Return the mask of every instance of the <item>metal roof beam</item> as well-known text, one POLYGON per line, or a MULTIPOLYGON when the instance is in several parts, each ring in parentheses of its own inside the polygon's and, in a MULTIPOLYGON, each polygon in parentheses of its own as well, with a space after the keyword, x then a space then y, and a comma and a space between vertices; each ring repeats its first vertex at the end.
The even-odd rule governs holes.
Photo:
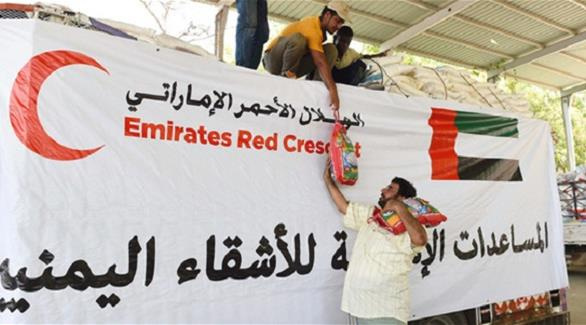
MULTIPOLYGON (((460 21, 489 31, 498 33, 506 37, 528 44, 532 45, 540 49, 546 47, 540 43, 515 34, 495 26, 490 25, 479 21, 475 19, 465 16, 461 14, 455 14, 452 18, 460 21)), ((402 0, 407 3, 426 10, 436 11, 439 10, 439 7, 423 2, 419 0, 402 0)))
POLYGON ((421 9, 427 10, 436 11, 439 9, 437 6, 427 3, 424 2, 420 0, 401 0, 409 4, 417 7, 421 9))
POLYGON ((489 1, 499 5, 517 13, 538 21, 544 24, 557 29, 565 32, 569 34, 575 35, 577 33, 571 29, 556 23, 544 17, 528 12, 528 11, 510 3, 506 2, 502 0, 489 0, 489 1))
POLYGON ((531 64, 542 69, 547 70, 565 77, 579 81, 586 81, 586 78, 580 77, 568 72, 551 67, 538 63, 534 62, 531 64))
POLYGON ((571 59, 576 61, 582 64, 586 64, 586 59, 575 55, 565 51, 561 51, 560 54, 571 59))
MULTIPOLYGON (((368 13, 368 12, 361 11, 356 9, 350 9, 350 12, 351 16, 358 16, 381 23, 387 25, 394 27, 402 28, 406 28, 409 26, 408 25, 380 16, 368 13)), ((316 0, 311 0, 314 1, 316 0)))
POLYGON ((516 68, 516 67, 530 63, 535 60, 548 55, 554 53, 558 52, 576 43, 586 40, 586 31, 581 33, 567 39, 558 42, 548 46, 540 50, 527 55, 522 56, 510 62, 499 68, 490 70, 488 71, 487 76, 489 79, 503 72, 516 68))
POLYGON ((538 48, 541 49, 545 47, 544 45, 538 42, 522 37, 510 32, 495 26, 490 25, 476 20, 471 18, 460 15, 453 16, 453 18, 476 27, 482 28, 489 31, 498 33, 504 36, 524 43, 529 44, 538 48))
POLYGON ((440 23, 444 20, 464 10, 478 1, 479 0, 459 0, 442 9, 427 17, 421 22, 408 28, 389 40, 381 44, 381 50, 384 51, 397 47, 399 45, 404 43, 440 23))
POLYGON ((578 92, 586 90, 586 83, 584 83, 579 85, 578 85, 565 90, 562 90, 560 93, 561 97, 564 97, 572 94, 578 92))
POLYGON ((511 59, 515 58, 511 55, 497 51, 492 50, 481 46, 466 42, 462 41, 449 37, 443 35, 436 32, 427 31, 422 34, 428 36, 445 41, 453 43, 478 51, 490 54, 496 56, 511 59))
POLYGON ((554 85, 539 81, 523 77, 520 77, 516 75, 510 74, 505 74, 505 77, 513 78, 519 80, 532 84, 541 86, 547 88, 553 89, 554 90, 559 91, 559 87, 558 87, 554 85))

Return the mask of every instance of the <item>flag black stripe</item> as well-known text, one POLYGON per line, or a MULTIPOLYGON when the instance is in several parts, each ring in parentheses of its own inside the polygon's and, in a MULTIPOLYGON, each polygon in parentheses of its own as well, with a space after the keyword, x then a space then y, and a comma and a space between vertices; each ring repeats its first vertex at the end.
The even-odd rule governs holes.
POLYGON ((466 157, 458 156, 458 174, 461 180, 476 180, 499 181, 523 181, 518 160, 506 159, 486 158, 466 157))

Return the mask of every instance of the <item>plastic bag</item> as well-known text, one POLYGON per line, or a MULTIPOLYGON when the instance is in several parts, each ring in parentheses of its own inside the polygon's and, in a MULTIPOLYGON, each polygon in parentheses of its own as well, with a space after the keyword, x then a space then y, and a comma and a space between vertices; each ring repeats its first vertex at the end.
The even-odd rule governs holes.
MULTIPOLYGON (((447 220, 447 217, 440 212, 427 201, 420 198, 409 198, 402 201, 406 204, 406 205, 410 213, 425 227, 429 228, 434 227, 447 220)), ((406 232, 406 228, 396 212, 392 211, 387 211, 383 212, 379 209, 375 208, 372 219, 382 227, 396 235, 406 232)))
POLYGON ((354 146, 348 136, 347 136, 345 127, 339 122, 338 114, 335 112, 336 122, 330 140, 329 150, 331 161, 331 168, 332 176, 338 183, 346 185, 354 185, 358 178, 358 170, 357 159, 354 146))

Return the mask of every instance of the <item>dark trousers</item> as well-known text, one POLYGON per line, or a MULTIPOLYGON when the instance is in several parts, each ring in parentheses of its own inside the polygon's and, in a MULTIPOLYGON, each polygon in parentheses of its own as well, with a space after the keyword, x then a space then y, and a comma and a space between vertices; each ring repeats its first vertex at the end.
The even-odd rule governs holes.
POLYGON ((269 33, 269 29, 267 17, 267 4, 266 0, 237 0, 236 5, 239 16, 238 17, 236 31, 236 49, 235 53, 236 59, 236 65, 245 67, 256 70, 261 60, 263 44, 268 40, 269 33))
POLYGON ((338 70, 335 66, 332 70, 332 75, 335 82, 340 83, 351 85, 357 85, 363 80, 365 75, 366 65, 362 60, 358 60, 346 67, 338 70))
MULTIPOLYGON (((263 57, 263 65, 268 72, 275 75, 283 75, 287 71, 293 72, 299 77, 310 75, 309 79, 316 80, 321 80, 319 72, 315 73, 316 67, 309 49, 307 45, 307 41, 303 35, 299 33, 295 33, 288 36, 279 38, 275 46, 265 53, 263 57)), ((335 59, 338 54, 336 46, 331 43, 323 44, 324 54, 330 68, 334 66, 335 59)))

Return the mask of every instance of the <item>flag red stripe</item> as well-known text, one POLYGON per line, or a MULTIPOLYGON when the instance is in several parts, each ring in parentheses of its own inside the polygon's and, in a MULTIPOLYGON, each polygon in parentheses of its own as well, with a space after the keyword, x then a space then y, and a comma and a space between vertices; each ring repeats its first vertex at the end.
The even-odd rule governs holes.
POLYGON ((427 123, 433 128, 433 133, 429 153, 432 163, 432 179, 451 180, 456 180, 460 179, 458 173, 458 157, 455 151, 455 142, 457 137, 458 131, 455 121, 457 115, 457 111, 439 108, 432 108, 432 114, 427 123))

